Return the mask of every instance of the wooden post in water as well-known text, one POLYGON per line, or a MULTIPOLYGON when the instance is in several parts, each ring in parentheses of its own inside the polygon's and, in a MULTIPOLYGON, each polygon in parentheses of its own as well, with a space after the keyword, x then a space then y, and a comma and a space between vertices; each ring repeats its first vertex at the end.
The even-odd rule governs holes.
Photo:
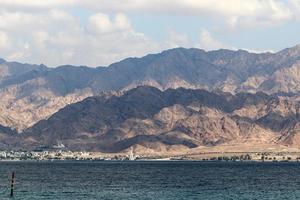
POLYGON ((13 170, 12 174, 11 183, 11 188, 10 197, 13 197, 14 195, 14 189, 15 177, 15 173, 13 170))

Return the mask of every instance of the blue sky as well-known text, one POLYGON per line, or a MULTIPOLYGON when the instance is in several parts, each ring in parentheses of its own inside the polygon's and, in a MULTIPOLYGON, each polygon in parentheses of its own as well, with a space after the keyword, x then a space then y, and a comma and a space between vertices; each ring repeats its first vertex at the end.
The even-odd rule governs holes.
POLYGON ((300 43, 300 22, 290 22, 272 27, 260 27, 243 30, 230 31, 226 30, 226 25, 217 23, 209 19, 196 16, 161 16, 141 15, 143 16, 131 15, 132 26, 137 30, 145 33, 153 39, 162 41, 166 39, 168 31, 171 30, 175 31, 179 34, 186 34, 195 44, 198 39, 199 34, 203 29, 209 31, 213 38, 227 45, 226 46, 234 48, 249 49, 260 51, 269 50, 276 51, 300 43), (221 30, 216 30, 218 26, 221 30))
POLYGON ((49 66, 55 66, 66 64, 96 66, 104 66, 128 57, 139 57, 151 53, 156 53, 166 49, 180 47, 193 47, 211 50, 222 48, 235 49, 244 49, 255 52, 277 51, 300 43, 300 0, 165 0, 57 0, 0 0, 0 57, 10 60, 31 63, 43 63, 49 66))

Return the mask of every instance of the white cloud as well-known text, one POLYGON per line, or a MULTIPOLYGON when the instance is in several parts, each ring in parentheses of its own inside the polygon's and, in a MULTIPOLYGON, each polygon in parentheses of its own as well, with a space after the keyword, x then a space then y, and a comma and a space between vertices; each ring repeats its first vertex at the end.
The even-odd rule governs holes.
POLYGON ((88 65, 92 66, 107 65, 118 60, 131 56, 141 56, 147 53, 160 50, 160 45, 146 37, 144 34, 135 30, 131 27, 129 19, 124 14, 119 13, 111 17, 102 13, 97 13, 90 16, 87 20, 83 22, 75 16, 61 10, 53 9, 43 13, 13 12, 0 12, 0 37, 1 57, 22 62, 37 63, 44 63, 48 65, 55 66, 65 64, 88 65))
POLYGON ((111 20, 108 15, 102 14, 103 13, 99 13, 89 17, 88 22, 88 27, 91 32, 99 33, 99 34, 116 32, 119 31, 123 31, 127 29, 129 30, 131 27, 130 23, 126 16, 125 15, 120 13, 116 15, 114 21, 111 20))
POLYGON ((76 4, 77 0, 0 0, 0 6, 3 8, 15 9, 26 8, 34 9, 34 8, 38 9, 45 8, 45 9, 50 8, 66 6, 71 6, 76 4))
POLYGON ((192 43, 189 38, 188 35, 184 34, 181 34, 173 30, 169 30, 167 35, 167 39, 165 43, 166 48, 186 47, 192 47, 192 43))
POLYGON ((252 28, 260 26, 261 27, 269 27, 279 25, 288 21, 293 20, 295 19, 296 13, 295 11, 292 11, 292 7, 288 4, 283 4, 282 2, 273 0, 267 0, 265 1, 260 1, 256 2, 255 7, 253 7, 253 13, 249 12, 242 13, 239 15, 229 15, 227 21, 229 26, 233 28, 252 28))
POLYGON ((157 52, 164 49, 182 46, 187 47, 196 46, 208 50, 229 47, 216 39, 212 33, 204 29, 200 32, 199 41, 193 42, 186 34, 176 32, 171 30, 167 31, 167 38, 163 41, 154 41, 142 32, 135 30, 128 17, 128 13, 139 13, 151 15, 192 15, 210 19, 217 24, 235 30, 278 25, 294 20, 300 20, 300 0, 228 0, 224 1, 218 0, 94 0, 83 1, 77 0, 0 0, 0 57, 31 63, 44 63, 53 66, 63 64, 90 65, 92 66, 105 65, 130 56, 141 56, 148 53, 157 52), (84 10, 84 17, 80 18, 80 12, 84 10))
POLYGON ((6 33, 1 31, 0 32, 0 48, 4 48, 3 49, 8 47, 10 44, 9 43, 9 39, 6 33))
POLYGON ((244 27, 249 26, 251 27, 257 25, 269 25, 280 24, 290 20, 299 19, 300 4, 300 0, 228 0, 224 1, 220 0, 112 0, 89 0, 87 1, 77 0, 0 0, 0 8, 5 9, 14 9, 19 11, 23 9, 34 9, 38 12, 42 9, 52 9, 73 8, 83 8, 97 12, 104 13, 111 12, 116 13, 120 12, 123 13, 132 12, 154 14, 172 15, 176 14, 185 15, 192 15, 209 17, 218 20, 223 20, 228 23, 231 27, 240 26, 244 27))
POLYGON ((277 52, 272 49, 242 49, 247 51, 248 51, 248 52, 260 54, 263 53, 275 53, 277 52))
POLYGON ((300 8, 299 4, 299 0, 228 0, 224 1, 218 0, 146 0, 130 0, 126 1, 122 0, 114 0, 113 2, 110 0, 91 0, 89 1, 78 1, 78 4, 88 9, 96 10, 106 12, 108 11, 113 12, 132 12, 169 15, 191 15, 209 17, 221 21, 227 22, 230 27, 233 28, 237 27, 250 28, 257 26, 271 26, 283 23, 287 21, 299 18, 298 16, 300 8))
POLYGON ((226 47, 222 43, 211 36, 210 32, 204 29, 205 30, 202 30, 200 34, 198 47, 207 50, 213 50, 222 48, 226 47))

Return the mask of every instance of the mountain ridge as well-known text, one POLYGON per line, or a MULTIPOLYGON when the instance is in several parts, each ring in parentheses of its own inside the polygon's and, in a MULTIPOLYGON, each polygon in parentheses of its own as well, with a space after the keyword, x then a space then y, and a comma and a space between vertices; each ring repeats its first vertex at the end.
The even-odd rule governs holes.
POLYGON ((203 90, 194 90, 181 88, 162 91, 150 86, 141 86, 130 90, 119 96, 112 96, 108 98, 99 97, 89 97, 82 101, 65 107, 46 120, 41 121, 21 134, 23 143, 18 145, 28 148, 54 145, 57 141, 61 141, 69 148, 73 150, 81 150, 82 146, 91 151, 114 152, 123 151, 132 146, 140 145, 158 151, 163 146, 175 146, 180 145, 186 148, 196 148, 202 146, 214 146, 234 142, 242 143, 251 142, 265 144, 277 144, 295 146, 299 145, 288 141, 295 136, 285 133, 289 129, 295 130, 294 126, 300 121, 298 114, 300 105, 298 100, 287 99, 262 93, 241 93, 234 95, 227 93, 214 93, 203 90), (286 101, 297 110, 286 109, 286 101), (275 127, 270 125, 270 121, 279 126, 275 127), (289 120, 289 124, 283 126, 279 124, 287 124, 284 122, 289 120), (276 114, 284 117, 276 119, 276 114))
MULTIPOLYGON (((224 49, 209 51, 193 48, 178 48, 167 50, 157 54, 150 54, 140 58, 128 58, 105 67, 90 68, 85 66, 62 65, 56 68, 49 68, 44 65, 32 65, 6 61, 1 58, 0 65, 0 124, 21 133, 50 118, 61 109, 63 109, 68 105, 82 101, 88 97, 103 95, 106 99, 110 99, 114 96, 122 96, 133 89, 140 86, 151 86, 167 92, 171 89, 181 88, 206 90, 210 93, 223 95, 223 98, 248 93, 264 96, 276 97, 290 101, 294 104, 300 93, 300 45, 284 49, 275 53, 253 53, 243 50, 228 50, 224 49)), ((293 122, 289 127, 267 127, 263 127, 263 132, 273 132, 279 130, 286 133, 287 137, 282 137, 281 141, 292 141, 289 129, 298 124, 293 122)), ((259 121, 265 125, 274 120, 281 124, 286 119, 293 121, 296 117, 278 116, 274 113, 270 113, 259 121)), ((260 111, 253 107, 250 111, 245 108, 241 107, 238 113, 250 112, 246 115, 264 115, 267 110, 260 111)), ((147 137, 147 140, 154 140, 159 141, 163 136, 147 137)), ((130 139, 127 144, 141 140, 140 135, 136 138, 130 139)), ((296 109, 297 105, 293 107, 284 109, 296 109)), ((239 120, 245 119, 242 115, 239 120)), ((284 103, 280 102, 280 107, 284 103)), ((229 119, 234 121, 238 119, 229 119)), ((252 120, 247 118, 248 122, 252 120)))

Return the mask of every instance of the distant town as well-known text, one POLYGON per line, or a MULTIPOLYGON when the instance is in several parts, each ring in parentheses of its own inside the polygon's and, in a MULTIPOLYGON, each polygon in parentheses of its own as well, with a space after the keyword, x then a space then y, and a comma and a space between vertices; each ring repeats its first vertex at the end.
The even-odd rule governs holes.
POLYGON ((100 154, 96 152, 82 152, 64 151, 60 150, 58 151, 32 151, 28 152, 16 151, 0 151, 0 160, 3 161, 27 161, 25 160, 31 161, 29 160, 36 161, 44 161, 65 160, 82 160, 91 161, 118 160, 134 160, 138 158, 136 157, 130 157, 130 155, 106 155, 100 154))
POLYGON ((197 161, 243 161, 266 162, 300 162, 300 152, 276 152, 278 153, 270 152, 244 152, 234 152, 220 153, 218 152, 202 153, 191 155, 175 155, 171 156, 157 155, 135 155, 131 149, 128 153, 118 154, 107 154, 99 152, 71 151, 57 149, 59 150, 43 151, 0 151, 0 161, 65 161, 109 161, 152 161, 174 161, 178 160, 197 161))

